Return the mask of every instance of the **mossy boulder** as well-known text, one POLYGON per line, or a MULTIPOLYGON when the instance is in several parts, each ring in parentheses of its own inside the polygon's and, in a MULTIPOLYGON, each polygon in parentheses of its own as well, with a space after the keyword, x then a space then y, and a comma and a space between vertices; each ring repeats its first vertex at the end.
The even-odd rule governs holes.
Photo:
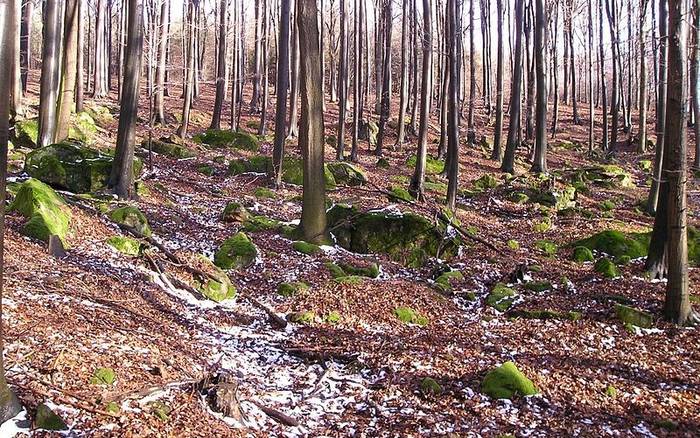
POLYGON ((463 274, 459 271, 449 271, 441 274, 435 280, 435 286, 439 291, 444 292, 452 292, 453 288, 453 284, 464 280, 463 274))
POLYGON ((237 202, 229 202, 225 207, 221 215, 222 221, 230 223, 240 223, 244 222, 249 219, 250 215, 247 210, 244 206, 237 202))
POLYGON ((391 186, 389 190, 389 197, 388 195, 390 201, 401 201, 410 202, 415 201, 413 197, 406 188, 398 186, 391 186))
POLYGON ((390 168, 390 163, 388 159, 383 157, 381 158, 379 158, 376 164, 377 167, 382 169, 386 169, 390 168))
POLYGON ((636 326, 642 328, 651 328, 653 324, 653 316, 649 313, 621 304, 615 304, 615 313, 618 319, 626 325, 636 326))
MULTIPOLYGON (((113 164, 113 156, 91 149, 79 144, 64 142, 42 147, 27 154, 25 164, 25 170, 29 175, 55 187, 67 190, 76 193, 89 193, 106 188, 113 164)), ((138 159, 134 159, 134 174, 138 176, 142 169, 142 162, 138 159)))
POLYGON ((252 232, 271 231, 269 230, 277 231, 285 235, 291 235, 294 228, 277 220, 263 216, 250 216, 244 220, 242 224, 242 230, 248 232, 252 232))
POLYGON ((224 241, 214 255, 214 264, 218 267, 224 269, 237 269, 247 267, 253 264, 258 253, 256 248, 245 233, 239 232, 224 241))
POLYGON ((359 129, 358 138, 361 140, 367 140, 371 146, 376 145, 377 141, 377 137, 379 129, 378 125, 372 120, 361 120, 359 125, 359 129))
POLYGON ((11 135, 10 141, 17 147, 23 147, 32 149, 37 147, 38 131, 38 119, 26 119, 24 120, 17 120, 14 124, 14 129, 10 131, 11 135))
POLYGON ((492 289, 486 299, 486 304, 501 312, 505 311, 512 305, 516 298, 516 292, 502 283, 497 283, 492 289))
POLYGON ((423 327, 428 325, 429 321, 428 318, 422 315, 413 309, 409 307, 398 307, 394 309, 394 315, 402 322, 408 324, 413 324, 418 325, 423 327))
POLYGON ((320 253, 322 249, 318 245, 311 243, 303 241, 295 241, 292 245, 293 249, 298 252, 307 255, 314 255, 320 253))
POLYGON ((294 312, 287 315, 287 320, 293 323, 308 325, 312 325, 315 320, 316 316, 315 312, 311 311, 302 311, 298 312, 294 312))
POLYGON ((527 290, 539 293, 554 289, 552 283, 548 281, 530 281, 525 283, 523 287, 527 290))
POLYGON ((142 245, 138 240, 131 238, 123 236, 114 236, 107 239, 106 243, 112 247, 116 250, 123 254, 131 256, 137 256, 141 253, 142 245))
POLYGON ((97 368, 94 372, 91 378, 90 383, 96 385, 104 385, 109 386, 113 385, 116 379, 116 375, 115 371, 111 368, 97 368))
POLYGON ((217 280, 210 278, 203 283, 197 285, 197 289, 207 298, 216 302, 221 302, 225 300, 234 298, 236 296, 237 290, 228 278, 225 273, 220 272, 216 274, 217 280))
POLYGON ((52 431, 58 431, 67 430, 68 427, 63 419, 53 411, 50 407, 43 403, 40 403, 37 407, 34 419, 34 428, 52 431))
POLYGON ((147 218, 136 206, 125 206, 113 210, 108 213, 108 217, 114 222, 120 225, 124 225, 135 230, 139 233, 145 236, 151 236, 152 234, 147 218))
POLYGON ((435 380, 430 377, 426 377, 421 380, 420 385, 420 390, 423 395, 428 396, 437 396, 442 394, 443 390, 442 386, 435 380))
POLYGON ((594 256, 591 250, 584 246, 576 246, 573 251, 572 260, 578 263, 590 262, 594 261, 594 256))
POLYGON ((473 182, 474 191, 481 192, 497 187, 499 185, 499 181, 491 174, 485 174, 473 182))
POLYGON ((94 143, 97 132, 97 127, 95 121, 89 113, 84 111, 71 115, 71 125, 69 128, 68 138, 87 144, 94 143))
MULTIPOLYGON (((161 137, 160 139, 151 141, 150 144, 151 150, 156 153, 177 159, 193 158, 196 154, 181 143, 177 143, 170 137, 161 137)), ((141 147, 147 151, 149 147, 149 142, 147 138, 141 142, 141 147)))
POLYGON ((105 129, 110 128, 115 121, 115 118, 110 109, 104 106, 93 104, 84 106, 84 112, 88 114, 94 121, 97 125, 105 129))
POLYGON ((625 233, 614 230, 606 230, 595 234, 587 238, 573 242, 570 246, 579 247, 584 247, 590 250, 605 254, 614 258, 622 256, 627 256, 633 259, 647 256, 650 237, 649 233, 625 233))
POLYGON ((631 175, 620 166, 611 164, 599 165, 585 168, 574 171, 571 179, 573 183, 592 183, 598 186, 606 188, 625 188, 634 187, 634 183, 631 175))
MULTIPOLYGON (((228 170, 231 175, 235 175, 252 172, 257 173, 267 173, 270 171, 272 164, 270 157, 262 156, 254 156, 247 159, 237 159, 230 162, 228 170)), ((303 160, 292 157, 287 157, 283 160, 282 169, 282 180, 287 183, 301 186, 303 183, 303 160)), ((326 164, 324 166, 324 179, 326 184, 326 188, 334 188, 336 184, 336 180, 326 164)))
POLYGON ((361 212, 355 207, 344 205, 335 205, 327 213, 329 228, 333 229, 337 244, 350 251, 365 254, 379 253, 386 254, 393 260, 410 267, 420 267, 431 257, 439 257, 445 261, 456 255, 461 242, 458 238, 446 236, 445 230, 436 225, 430 220, 417 214, 386 211, 375 211, 361 212))
POLYGON ((529 396, 539 393, 533 382, 522 373, 512 361, 508 361, 502 365, 488 372, 482 382, 481 388, 483 393, 495 399, 512 399, 519 396, 529 396))
POLYGON ((595 271, 601 274, 607 278, 615 278, 620 276, 621 274, 619 270, 616 265, 612 261, 607 258, 601 258, 595 263, 594 267, 595 271))
POLYGON ((66 205, 64 200, 49 186, 36 179, 32 178, 19 185, 15 198, 9 207, 9 211, 15 211, 28 219, 22 229, 22 233, 28 236, 48 242, 50 235, 56 235, 66 244, 65 240, 69 230, 71 215, 70 209, 66 205))
POLYGON ((553 257, 558 252, 558 247, 556 243, 545 239, 535 241, 535 247, 541 251, 545 255, 548 257, 553 257))
POLYGON ((259 150, 259 140, 255 135, 245 132, 238 132, 227 130, 222 130, 210 129, 203 133, 194 136, 193 141, 207 145, 216 148, 228 148, 228 147, 255 152, 259 150))
POLYGON ((565 185, 562 187, 546 190, 530 190, 529 195, 530 201, 541 204, 559 211, 575 207, 576 189, 573 185, 565 185))
POLYGON ((276 197, 275 192, 266 187, 257 187, 254 192, 254 196, 259 199, 272 199, 276 197))
POLYGON ((254 156, 247 159, 244 158, 233 160, 229 163, 228 170, 231 175, 235 175, 252 172, 257 173, 267 173, 271 162, 270 158, 265 156, 254 156))
POLYGON ((333 162, 326 165, 328 169, 335 179, 336 184, 351 186, 361 186, 367 183, 367 178, 363 170, 358 166, 345 162, 333 162))
MULTIPOLYGON (((428 155, 426 157, 426 166, 425 170, 426 174, 439 174, 443 171, 445 164, 444 160, 428 155)), ((416 165, 417 161, 417 155, 413 154, 406 160, 406 164, 409 168, 414 169, 416 165)))
POLYGON ((380 272, 379 266, 375 263, 373 263, 368 266, 357 266, 347 262, 340 261, 336 263, 328 262, 327 261, 326 266, 334 278, 339 278, 349 276, 355 276, 373 278, 378 277, 380 272))
POLYGON ((517 204, 524 204, 528 202, 530 198, 529 197, 526 193, 522 192, 514 192, 509 196, 509 200, 517 204))
POLYGON ((306 283, 302 282, 286 282, 278 284, 277 293, 282 296, 286 297, 290 297, 295 295, 301 292, 309 289, 309 287, 306 283))

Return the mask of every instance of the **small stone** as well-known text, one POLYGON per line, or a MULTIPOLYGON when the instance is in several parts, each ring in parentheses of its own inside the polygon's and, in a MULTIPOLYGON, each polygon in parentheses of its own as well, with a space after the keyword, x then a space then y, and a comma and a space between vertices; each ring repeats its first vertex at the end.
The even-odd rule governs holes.
POLYGON ((237 269, 250 266, 256 259, 258 253, 256 248, 245 233, 239 232, 223 242, 217 251, 214 256, 214 264, 221 269, 237 269))
POLYGON ((482 383, 482 392, 495 399, 511 399, 518 396, 527 396, 537 394, 538 391, 533 382, 522 373, 512 361, 508 361, 502 365, 488 372, 482 383))
POLYGON ((604 277, 609 278, 615 278, 620 276, 621 274, 618 268, 613 262, 606 258, 602 258, 595 263, 594 268, 596 272, 601 273, 604 277))

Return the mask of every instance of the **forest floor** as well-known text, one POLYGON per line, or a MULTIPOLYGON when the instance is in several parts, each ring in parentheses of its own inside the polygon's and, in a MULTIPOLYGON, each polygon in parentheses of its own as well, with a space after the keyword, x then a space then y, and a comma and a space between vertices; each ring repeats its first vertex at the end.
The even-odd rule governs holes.
MULTIPOLYGON (((645 279, 642 260, 632 260, 617 278, 605 279, 590 264, 573 263, 568 243, 602 230, 649 231, 653 220, 636 207, 646 197, 648 174, 638 166, 643 157, 621 148, 614 161, 633 175, 635 188, 598 188, 577 196, 576 205, 593 213, 587 217, 552 215, 550 229, 538 228, 543 216, 536 205, 510 202, 503 184, 468 197, 460 196, 457 217, 474 234, 496 246, 497 251, 472 240, 448 264, 465 275, 447 295, 432 286, 434 266, 411 270, 379 254, 356 254, 328 245, 316 256, 295 253, 289 240, 272 231, 248 233, 258 250, 258 260, 248 269, 230 272, 240 297, 217 304, 163 283, 145 257, 126 257, 104 242, 124 232, 98 212, 74 205, 66 258, 47 256, 46 245, 20 235, 22 218, 10 213, 6 237, 5 358, 8 379, 27 410, 1 428, 0 433, 50 437, 51 432, 32 430, 31 418, 38 403, 47 403, 62 416, 75 436, 501 436, 700 436, 700 337, 697 329, 676 327, 660 319, 665 283, 645 279), (549 291, 531 292, 519 286, 514 309, 581 312, 580 320, 518 318, 488 306, 484 300, 495 283, 504 282, 523 264, 526 276, 555 285, 549 291), (534 382, 541 394, 509 400, 494 400, 481 393, 481 380, 490 369, 511 360, 534 382), (242 416, 237 419, 213 412, 198 390, 196 383, 225 369, 236 376, 242 416), (334 281, 324 263, 339 260, 381 264, 380 277, 347 283, 334 281), (243 296, 255 298, 281 316, 297 311, 312 311, 320 317, 337 311, 340 321, 290 325, 275 330, 264 313, 243 296), (657 316, 652 329, 628 329, 615 317, 614 304, 619 300, 657 316), (406 324, 395 317, 394 308, 409 306, 429 319, 428 325, 406 324), (276 292, 279 282, 304 281, 312 287, 287 299, 276 292), (89 384, 96 368, 111 367, 117 376, 113 385, 89 384), (421 381, 429 376, 442 386, 439 394, 421 391, 421 381), (560 246, 555 256, 545 254, 537 242, 545 238, 560 246), (297 426, 284 424, 269 407, 297 421, 297 426), (118 414, 105 413, 109 401, 119 404, 118 414), (607 199, 615 205, 607 212, 599 207, 607 199)), ((289 223, 301 217, 300 187, 286 184, 269 197, 256 196, 256 189, 268 186, 261 174, 227 175, 227 161, 250 154, 235 149, 210 150, 188 141, 195 158, 178 160, 156 154, 142 177, 147 190, 136 203, 147 216, 155 239, 183 259, 196 263, 197 255, 211 256, 221 242, 236 232, 241 225, 221 222, 220 215, 227 202, 238 201, 252 212, 289 223), (203 163, 215 168, 211 177, 197 171, 203 163)), ((351 202, 363 209, 386 207, 424 212, 442 202, 443 193, 428 192, 427 208, 391 201, 377 189, 404 182, 413 170, 404 163, 416 147, 413 137, 401 149, 386 148, 389 169, 380 168, 364 141, 359 163, 371 182, 363 188, 341 187, 327 194, 335 202, 351 202)), ((551 144, 548 161, 551 170, 589 166, 599 161, 587 157, 586 147, 558 147, 562 140, 586 143, 588 127, 570 125, 570 107, 561 108, 559 132, 551 144)), ((460 146, 460 188, 467 188, 488 172, 502 180, 497 165, 481 147, 460 146)), ((190 135, 206 130, 213 101, 213 87, 206 83, 195 107, 190 135)), ((690 224, 698 225, 698 180, 690 179, 690 224)), ((105 148, 114 146, 117 126, 106 126, 96 146, 105 148)), ((144 100, 140 109, 139 140, 147 136, 148 105, 144 100)), ((337 107, 328 103, 326 134, 335 134, 337 107)), ((166 100, 170 114, 181 112, 177 90, 166 100)), ((692 295, 700 294, 698 269, 690 269, 692 295)), ((154 138, 175 132, 176 122, 157 128, 154 138)), ((36 81, 27 100, 32 113, 38 100, 36 81)), ((244 113, 242 127, 247 130, 260 116, 244 113)), ((119 112, 115 95, 98 103, 119 112)), ((476 136, 493 134, 481 117, 476 136)), ((187 282, 187 273, 178 266, 168 268, 187 282)), ((161 251, 153 251, 151 257, 168 264, 161 251)), ((265 141, 260 154, 271 154, 271 142, 265 141)), ((289 142, 287 152, 298 156, 296 144, 289 142)), ((527 163, 519 163, 518 174, 527 173, 527 163)), ((325 157, 331 161, 335 152, 329 146, 325 157)), ((431 139, 439 134, 433 125, 431 139)))

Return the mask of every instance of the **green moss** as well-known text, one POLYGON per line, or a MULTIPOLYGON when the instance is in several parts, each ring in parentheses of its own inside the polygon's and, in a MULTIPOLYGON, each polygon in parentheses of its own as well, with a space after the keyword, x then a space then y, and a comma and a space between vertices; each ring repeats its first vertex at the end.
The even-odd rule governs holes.
POLYGON ((678 430, 680 425, 676 422, 672 420, 665 419, 661 419, 654 422, 656 426, 669 432, 674 432, 678 430))
POLYGON ((392 201, 398 201, 396 200, 410 202, 414 200, 413 196, 409 193, 407 189, 397 186, 391 186, 389 190, 390 193, 389 198, 392 201))
POLYGON ((442 387, 437 381, 430 377, 426 377, 421 380, 420 385, 420 392, 426 396, 439 396, 443 391, 442 387))
POLYGON ((425 180, 424 185, 425 190, 433 192, 440 194, 446 194, 448 189, 448 185, 446 183, 433 181, 426 181, 425 180))
POLYGON ((168 421, 169 416, 173 409, 170 406, 159 400, 152 402, 148 405, 150 410, 150 411, 155 417, 164 422, 168 421))
POLYGON ((325 317, 325 321, 330 324, 335 324, 339 323, 342 319, 342 318, 341 314, 337 311, 332 311, 325 317))
POLYGON ((342 277, 346 275, 345 271, 338 265, 335 263, 331 262, 327 262, 325 265, 330 272, 332 277, 335 278, 342 277))
POLYGON ((578 246, 574 248, 572 256, 572 260, 578 263, 589 262, 594 261, 594 257, 592 251, 588 248, 584 246, 578 246))
POLYGON ((221 273, 217 276, 219 280, 208 279, 205 283, 199 285, 198 290, 207 298, 216 302, 221 302, 225 300, 234 298, 237 293, 237 288, 233 285, 225 274, 221 273))
POLYGON ((116 374, 112 368, 97 368, 94 372, 89 383, 97 385, 105 385, 109 386, 113 385, 116 379, 116 374))
POLYGON ((518 241, 513 239, 511 239, 507 241, 507 246, 512 250, 516 250, 520 249, 520 245, 518 241))
POLYGON ((552 225, 550 217, 546 217, 542 220, 534 223, 532 227, 535 232, 543 233, 551 229, 552 225))
POLYGON ((94 104, 85 105, 84 109, 86 113, 90 115, 97 125, 103 128, 108 129, 112 128, 112 124, 115 122, 115 118, 108 107, 98 105, 93 103, 94 104))
POLYGON ((557 211, 575 207, 576 189, 573 185, 566 185, 556 189, 548 189, 544 190, 539 187, 529 191, 530 201, 549 207, 557 211))
POLYGON ((522 192, 513 192, 509 197, 510 201, 511 201, 517 204, 523 204, 527 203, 530 199, 528 195, 522 192))
MULTIPOLYGON (((428 174, 438 174, 442 173, 445 164, 443 160, 427 155, 426 158, 426 165, 425 172, 428 174)), ((407 166, 412 169, 416 167, 417 157, 415 154, 409 157, 406 162, 407 166)))
POLYGON ((287 282, 278 284, 277 293, 282 296, 287 297, 294 296, 300 292, 305 291, 309 289, 309 287, 306 283, 302 282, 295 282, 285 283, 287 282))
POLYGON ((615 313, 618 319, 624 323, 643 328, 651 328, 653 324, 653 316, 649 313, 621 304, 615 304, 615 313))
POLYGON ((573 311, 565 312, 560 312, 549 310, 519 310, 512 312, 512 316, 527 319, 533 319, 548 320, 552 319, 559 320, 579 321, 582 317, 582 313, 573 311))
POLYGON ((621 274, 617 267, 612 261, 607 258, 601 258, 595 263, 594 268, 596 272, 601 273, 604 277, 608 278, 612 278, 619 277, 621 274))
POLYGON ((141 234, 145 236, 151 236, 152 234, 148 221, 144 214, 136 207, 132 206, 126 206, 115 209, 108 213, 108 217, 117 224, 124 225, 134 229, 141 234))
POLYGON ((367 178, 363 170, 359 166, 344 162, 333 162, 327 164, 327 168, 333 176, 337 184, 351 186, 361 186, 367 183, 367 178))
POLYGON ((651 172, 653 164, 651 160, 640 160, 638 163, 640 169, 645 172, 651 172))
POLYGON ((254 196, 259 199, 271 199, 276 197, 275 193, 271 190, 265 187, 259 187, 254 191, 254 196))
POLYGON ((97 133, 97 128, 94 120, 88 112, 83 111, 72 115, 71 125, 69 128, 68 138, 77 140, 83 143, 93 143, 97 133))
POLYGON ((303 241, 295 241, 292 245, 293 249, 298 252, 303 254, 310 255, 314 255, 320 253, 322 249, 318 245, 311 243, 303 241))
POLYGON ((449 271, 443 273, 435 279, 435 284, 436 288, 441 291, 446 292, 451 292, 453 289, 453 283, 463 281, 465 276, 459 271, 449 271))
MULTIPOLYGON (((248 159, 238 159, 230 162, 228 170, 231 175, 236 175, 249 172, 262 173, 268 173, 271 168, 271 161, 270 157, 262 156, 254 156, 248 159)), ((303 183, 303 160, 292 157, 286 157, 283 162, 282 167, 282 180, 287 183, 301 186, 303 183)), ((328 189, 334 188, 336 184, 335 178, 326 164, 324 167, 324 180, 328 189)))
POLYGON ((138 240, 127 237, 121 236, 114 236, 107 239, 106 243, 114 248, 118 251, 126 255, 133 256, 138 256, 141 251, 141 244, 138 240))
POLYGON ((221 269, 237 269, 250 266, 255 260, 258 253, 256 248, 245 233, 240 232, 225 240, 216 252, 214 256, 214 264, 221 269))
POLYGON ((615 259, 615 264, 618 264, 616 265, 621 266, 629 264, 631 262, 631 258, 628 256, 626 254, 615 259))
POLYGON ((26 119, 24 120, 19 120, 14 122, 14 129, 10 131, 11 136, 11 140, 16 147, 36 148, 38 136, 38 119, 26 119))
POLYGON ((377 167, 383 169, 388 169, 390 166, 389 160, 386 158, 382 158, 379 158, 376 164, 377 167))
POLYGON ((225 207, 222 213, 221 218, 224 222, 244 222, 251 217, 250 216, 247 210, 240 203, 236 202, 229 202, 225 207))
POLYGON ((363 282, 365 277, 360 276, 356 275, 346 275, 344 276, 337 277, 333 280, 336 282, 340 284, 355 285, 360 284, 363 282))
POLYGON ((524 288, 531 291, 540 293, 546 291, 553 289, 551 282, 547 281, 531 281, 524 284, 524 288))
POLYGON ((34 429, 42 429, 52 431, 66 430, 68 427, 62 418, 56 414, 53 410, 43 403, 40 403, 37 407, 34 419, 34 429))
POLYGON ((397 318, 404 323, 409 324, 415 324, 421 326, 427 326, 429 322, 427 317, 420 314, 413 309, 409 307, 398 307, 394 309, 394 313, 397 318))
POLYGON ((551 241, 542 239, 535 242, 535 247, 543 253, 548 257, 552 257, 557 254, 558 248, 557 244, 551 241))
POLYGON ((379 276, 379 267, 376 263, 372 263, 368 266, 357 266, 347 262, 339 261, 337 264, 329 263, 327 265, 335 277, 339 277, 347 275, 375 278, 379 276), (340 272, 343 273, 340 275, 334 275, 340 272), (331 265, 336 265, 333 267, 329 266, 331 265))
POLYGON ((248 232, 257 232, 273 230, 281 232, 283 234, 287 235, 291 234, 293 227, 284 224, 279 221, 263 216, 250 216, 244 219, 242 230, 248 232))
POLYGON ((114 401, 109 401, 105 406, 105 411, 115 414, 118 414, 121 410, 121 408, 119 404, 114 401))
POLYGON ((21 232, 28 236, 45 241, 52 235, 56 235, 66 244, 65 240, 69 230, 71 214, 63 199, 50 187, 38 180, 31 178, 20 185, 14 200, 9 207, 9 211, 15 211, 28 219, 21 232))
POLYGON ((612 398, 616 398, 618 392, 616 388, 612 385, 608 385, 606 388, 605 393, 608 397, 612 398))
POLYGON ((615 209, 615 204, 613 201, 609 200, 604 200, 606 201, 601 202, 599 206, 600 210, 606 212, 611 211, 615 209))
POLYGON ((537 394, 538 391, 533 382, 522 373, 513 362, 509 361, 498 367, 493 369, 486 374, 481 386, 482 392, 495 399, 511 399, 518 396, 527 396, 537 394))
POLYGON ((473 186, 475 191, 481 192, 497 187, 499 184, 498 180, 494 176, 490 174, 485 174, 473 182, 473 186))
POLYGON ((287 318, 290 322, 302 324, 309 325, 313 324, 316 316, 313 311, 306 311, 302 312, 295 312, 288 314, 287 318))
POLYGON ((486 299, 486 304, 501 312, 506 311, 513 303, 515 301, 516 295, 515 291, 502 283, 497 283, 492 289, 486 299))
POLYGON ((221 148, 228 147, 255 152, 259 150, 259 140, 255 135, 244 132, 236 132, 228 130, 220 130, 210 129, 204 133, 194 136, 193 139, 196 143, 202 143, 215 148, 221 148))

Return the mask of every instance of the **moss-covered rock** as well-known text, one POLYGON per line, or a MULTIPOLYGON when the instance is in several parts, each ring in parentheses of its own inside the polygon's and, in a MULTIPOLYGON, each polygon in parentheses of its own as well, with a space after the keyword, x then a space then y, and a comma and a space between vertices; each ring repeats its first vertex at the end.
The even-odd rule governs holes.
POLYGON ((501 312, 505 311, 512 305, 516 298, 516 292, 502 283, 497 283, 486 298, 486 304, 501 312))
POLYGON ((413 309, 409 307, 398 307, 394 309, 394 314, 398 319, 404 323, 409 324, 413 324, 421 326, 427 326, 429 322, 428 318, 422 315, 413 309))
POLYGON ((621 304, 615 304, 615 313, 618 319, 626 325, 636 326, 642 328, 651 328, 653 324, 653 316, 649 313, 621 304))
POLYGON ((244 222, 249 219, 250 215, 247 210, 244 206, 237 202, 229 202, 225 207, 221 215, 222 221, 230 223, 240 223, 244 222))
POLYGON ((342 320, 342 316, 339 312, 334 310, 330 312, 326 315, 324 319, 326 323, 332 324, 336 324, 340 322, 342 320))
POLYGON ((595 234, 590 237, 573 242, 571 245, 575 247, 585 247, 592 251, 596 251, 616 258, 624 255, 628 256, 632 259, 643 257, 647 255, 650 236, 648 233, 624 233, 614 230, 606 230, 595 234))
POLYGON ((355 276, 373 278, 379 277, 380 267, 375 263, 373 263, 368 266, 357 266, 347 262, 339 261, 338 263, 328 262, 327 261, 326 266, 334 278, 338 278, 348 276, 355 276))
POLYGON ((398 186, 391 186, 389 190, 389 197, 388 195, 390 201, 403 201, 410 202, 415 201, 413 197, 406 188, 398 186))
MULTIPOLYGON (((165 155, 177 159, 184 159, 193 157, 197 154, 180 143, 176 143, 171 137, 161 137, 160 139, 151 141, 150 146, 152 151, 158 154, 165 155)), ((148 139, 144 139, 141 144, 141 147, 146 150, 150 149, 148 139)))
POLYGON ((594 256, 591 250, 584 246, 576 246, 573 251, 572 260, 578 263, 590 262, 594 261, 594 256))
POLYGON ((216 252, 214 256, 214 264, 220 268, 225 269, 237 269, 249 266, 255 261, 258 253, 256 248, 245 233, 240 232, 225 240, 216 252))
POLYGON ((290 235, 293 230, 292 226, 284 224, 277 220, 263 216, 250 216, 243 220, 242 226, 243 224, 242 230, 248 232, 257 232, 274 230, 286 235, 290 235))
POLYGON ((551 241, 542 239, 535 242, 535 247, 538 249, 548 257, 553 257, 557 252, 558 248, 557 244, 551 241))
POLYGON ((71 125, 69 128, 68 138, 87 144, 94 142, 97 134, 97 127, 95 121, 89 113, 84 111, 71 115, 71 125))
POLYGON ((16 147, 23 147, 32 149, 37 147, 38 131, 38 119, 26 119, 24 120, 17 120, 14 124, 14 129, 10 131, 11 137, 10 139, 16 147))
POLYGON ((125 206, 113 210, 108 213, 108 217, 114 222, 120 225, 124 225, 133 229, 145 236, 151 236, 152 234, 147 218, 136 206, 125 206))
POLYGON ((591 182, 596 185, 607 188, 625 188, 634 187, 634 183, 631 175, 620 166, 611 164, 588 167, 574 171, 571 178, 572 182, 585 183, 591 182))
POLYGON ((115 118, 110 109, 104 106, 102 106, 92 103, 94 104, 84 105, 84 112, 88 114, 94 121, 97 125, 101 127, 106 129, 111 128, 113 123, 115 122, 115 118))
POLYGON ((423 395, 428 396, 437 396, 442 394, 443 390, 442 386, 435 380, 430 377, 426 377, 421 380, 420 385, 420 390, 423 395))
POLYGON ((106 368, 97 368, 94 372, 91 378, 90 383, 96 385, 104 385, 109 386, 113 385, 116 379, 116 375, 115 371, 111 368, 106 368))
POLYGON ((576 199, 576 188, 572 185, 565 185, 562 187, 545 190, 533 190, 529 191, 529 197, 531 202, 535 202, 541 204, 559 211, 576 206, 575 197, 576 199))
MULTIPOLYGON (((106 188, 113 164, 113 157, 78 144, 65 142, 51 145, 37 149, 27 154, 25 164, 25 171, 31 176, 53 186, 76 193, 88 193, 106 188)), ((142 162, 138 159, 134 159, 134 174, 139 175, 142 169, 142 162)))
POLYGON ((495 399, 511 399, 518 396, 527 396, 537 394, 538 391, 533 382, 522 373, 512 361, 508 361, 502 365, 488 372, 483 381, 481 387, 483 393, 495 399))
POLYGON ((277 293, 282 296, 286 297, 290 297, 295 295, 301 292, 309 289, 309 287, 306 283, 302 282, 286 282, 278 284, 277 293))
POLYGON ((254 196, 259 199, 271 199, 276 197, 275 193, 271 190, 269 188, 263 187, 258 187, 254 192, 254 196))
POLYGON ((459 271, 449 271, 441 274, 435 280, 435 286, 439 291, 444 292, 452 292, 454 283, 459 282, 464 280, 463 274, 459 271))
POLYGON ((514 192, 509 196, 509 200, 517 204, 524 204, 528 202, 530 198, 529 197, 526 193, 522 192, 514 192))
POLYGON ((45 241, 52 235, 58 236, 66 246, 65 239, 69 230, 71 215, 70 209, 65 205, 65 201, 49 186, 36 179, 31 178, 20 185, 14 200, 9 207, 9 211, 16 211, 29 220, 25 224, 22 229, 22 233, 28 236, 45 241))
POLYGON ((255 135, 244 132, 238 132, 227 130, 222 130, 210 129, 203 133, 194 136, 193 141, 207 145, 216 148, 221 148, 230 147, 255 152, 259 150, 259 140, 255 135))
POLYGON ((601 273, 604 277, 609 278, 615 278, 620 276, 621 274, 617 267, 612 261, 607 258, 601 258, 595 263, 594 268, 596 272, 601 273))
POLYGON ((387 169, 390 167, 390 163, 388 159, 383 157, 381 158, 379 158, 376 164, 377 167, 381 169, 387 169))
POLYGON ((221 302, 225 300, 234 298, 236 296, 237 290, 225 274, 222 272, 217 275, 216 274, 217 280, 209 278, 203 283, 198 285, 197 289, 207 298, 216 302, 221 302))
POLYGON ((485 174, 473 182, 473 186, 475 191, 482 192, 496 187, 499 185, 499 181, 491 174, 485 174))
MULTIPOLYGON (((239 159, 230 161, 228 170, 231 175, 236 175, 249 172, 262 173, 268 173, 272 166, 270 157, 262 156, 254 156, 248 159, 239 159)), ((303 183, 303 160, 292 157, 285 157, 282 166, 282 180, 287 183, 301 186, 303 183)), ((324 165, 324 179, 326 184, 326 188, 330 189, 335 187, 336 183, 333 173, 329 170, 328 165, 324 165)))
POLYGON ((106 243, 121 253, 126 255, 133 256, 137 256, 141 253, 141 249, 142 245, 138 240, 131 238, 123 236, 113 236, 107 239, 106 243))
POLYGON ((307 325, 312 325, 316 317, 315 312, 311 311, 303 311, 301 312, 294 312, 287 315, 287 320, 293 323, 297 323, 307 325))
MULTIPOLYGON (((425 170, 426 174, 439 174, 443 171, 445 164, 444 160, 427 155, 426 158, 426 166, 425 170)), ((407 159, 406 164, 409 168, 414 169, 416 165, 417 159, 417 155, 413 154, 407 159)))
POLYGON ((337 184, 351 186, 361 186, 367 183, 367 178, 363 170, 359 166, 344 162, 333 162, 327 164, 327 167, 333 176, 337 184))
POLYGON ((236 175, 249 172, 262 173, 267 173, 271 162, 270 158, 265 156, 254 156, 247 159, 244 158, 233 160, 229 163, 228 171, 232 175, 236 175))
POLYGON ((527 290, 540 293, 553 289, 552 283, 548 281, 530 281, 525 283, 523 287, 527 290))
POLYGON ((322 249, 318 245, 311 243, 303 241, 295 241, 292 245, 293 249, 298 252, 303 254, 310 255, 314 255, 320 253, 322 249))
POLYGON ((366 254, 373 253, 381 253, 386 254, 393 260, 410 267, 420 267, 428 258, 439 256, 442 260, 447 260, 456 255, 461 241, 455 237, 445 237, 444 230, 439 228, 430 220, 422 216, 412 213, 399 213, 384 211, 359 212, 357 208, 343 205, 336 205, 328 211, 328 223, 334 234, 337 243, 342 247, 353 252, 366 254))
POLYGON ((43 403, 40 403, 37 407, 34 419, 34 428, 52 431, 56 431, 67 430, 68 428, 64 420, 53 411, 50 407, 43 403))
POLYGON ((344 275, 346 276, 341 276, 334 279, 336 283, 340 284, 353 285, 357 285, 362 283, 365 279, 365 277, 357 275, 344 275))

